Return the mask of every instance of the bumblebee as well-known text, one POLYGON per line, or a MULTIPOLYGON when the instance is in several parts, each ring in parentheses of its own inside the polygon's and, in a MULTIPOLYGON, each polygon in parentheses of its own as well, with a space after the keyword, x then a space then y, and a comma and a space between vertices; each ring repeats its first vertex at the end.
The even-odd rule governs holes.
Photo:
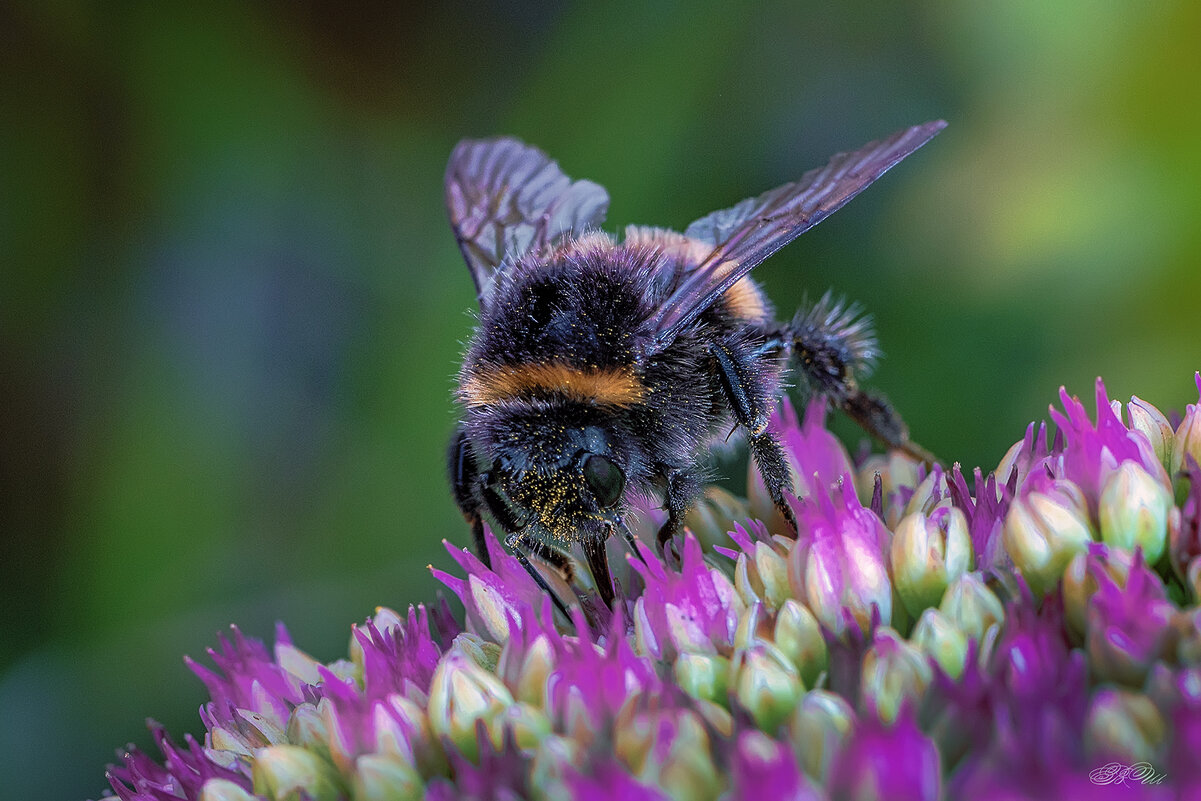
POLYGON ((832 213, 946 126, 934 120, 837 156, 797 180, 698 219, 681 232, 631 225, 620 241, 598 229, 608 208, 608 193, 594 182, 569 179, 544 152, 511 138, 460 142, 451 155, 445 178, 446 202, 454 235, 474 281, 479 305, 478 325, 467 347, 456 393, 463 414, 450 443, 448 458, 452 495, 472 529, 476 552, 488 564, 483 532, 485 512, 505 534, 505 543, 544 590, 551 590, 528 558, 532 554, 569 573, 566 551, 578 541, 606 607, 615 599, 604 544, 617 531, 634 547, 624 520, 628 492, 661 497, 668 517, 657 535, 660 552, 682 531, 685 513, 701 492, 706 445, 741 429, 772 501, 795 531, 795 519, 784 495, 792 484, 787 460, 767 421, 795 362, 795 375, 886 445, 929 461, 887 401, 858 384, 879 354, 869 319, 827 296, 786 323, 776 322, 770 302, 747 274, 776 251, 832 213))

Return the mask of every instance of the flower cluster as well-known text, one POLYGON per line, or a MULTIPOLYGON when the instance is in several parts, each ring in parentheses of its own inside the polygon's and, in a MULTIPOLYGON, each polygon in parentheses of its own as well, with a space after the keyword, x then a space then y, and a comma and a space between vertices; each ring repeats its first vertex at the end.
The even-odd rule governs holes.
MULTIPOLYGON (((1098 380, 1094 416, 1065 391, 1051 415, 1057 431, 1032 425, 991 474, 918 464, 897 454, 853 460, 825 427, 822 401, 811 403, 801 423, 787 403, 772 422, 792 462, 797 534, 778 516, 753 473, 747 502, 712 488, 688 519, 689 533, 667 561, 639 542, 639 555, 611 549, 619 599, 612 610, 600 606, 583 577, 573 591, 582 601, 566 621, 512 556, 489 538, 491 569, 469 552, 447 545, 457 571, 433 571, 465 608, 457 616, 445 600, 398 614, 384 608, 352 631, 349 659, 323 665, 295 647, 281 626, 273 650, 233 629, 210 654, 212 666, 190 663, 212 697, 202 711, 204 742, 188 737, 180 744, 155 728, 161 762, 131 748, 108 773, 113 792, 125 801, 291 799, 846 799, 1177 798, 1201 791, 1201 401, 1173 421, 1145 402, 1111 403, 1098 380)), ((652 542, 662 512, 643 506, 633 525, 641 542, 652 542)))

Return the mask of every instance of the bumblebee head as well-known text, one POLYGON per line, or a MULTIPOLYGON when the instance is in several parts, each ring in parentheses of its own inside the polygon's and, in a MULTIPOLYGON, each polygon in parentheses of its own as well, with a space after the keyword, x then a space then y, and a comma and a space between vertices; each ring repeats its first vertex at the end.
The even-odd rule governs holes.
POLYGON ((509 533, 529 533, 533 536, 568 541, 595 534, 619 524, 627 482, 628 463, 604 426, 595 424, 573 424, 543 414, 526 418, 525 425, 517 425, 511 420, 504 426, 505 435, 494 443, 492 464, 482 473, 481 494, 490 512, 509 533))

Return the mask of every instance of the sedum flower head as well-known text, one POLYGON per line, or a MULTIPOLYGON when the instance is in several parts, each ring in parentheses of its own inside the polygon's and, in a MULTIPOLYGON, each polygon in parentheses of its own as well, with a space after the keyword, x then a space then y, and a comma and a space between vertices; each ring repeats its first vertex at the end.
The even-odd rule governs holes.
MULTIPOLYGON (((1095 422, 1065 391, 1052 429, 1033 423, 991 472, 922 465, 898 454, 852 458, 824 426, 825 404, 811 402, 801 423, 788 404, 771 420, 794 470, 798 537, 783 527, 752 480, 749 503, 711 487, 671 560, 640 544, 637 557, 610 549, 619 601, 605 610, 580 559, 573 584, 546 570, 547 581, 572 611, 568 620, 488 531, 489 567, 468 551, 447 545, 452 565, 432 571, 462 605, 457 615, 445 600, 396 612, 383 607, 351 630, 348 658, 324 664, 297 647, 281 624, 271 648, 233 627, 192 669, 210 695, 200 714, 205 734, 176 741, 151 723, 158 757, 127 748, 107 775, 113 794, 127 801, 273 801, 277 799, 693 799, 981 799, 1106 797, 1163 799, 1201 795, 1201 472, 1192 446, 1197 407, 1189 407, 1175 430, 1150 403, 1110 404, 1098 381, 1095 422), (1142 760, 1160 784, 1103 788, 1094 781, 1105 760, 1142 760)), ((642 499, 629 518, 640 539, 651 543, 663 513, 642 499)))

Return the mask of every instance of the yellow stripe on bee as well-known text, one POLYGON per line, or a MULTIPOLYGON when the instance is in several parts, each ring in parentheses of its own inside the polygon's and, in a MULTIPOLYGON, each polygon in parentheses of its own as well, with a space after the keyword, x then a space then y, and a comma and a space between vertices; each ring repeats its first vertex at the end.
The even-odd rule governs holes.
MULTIPOLYGON (((670 230, 643 226, 630 226, 626 228, 625 244, 640 247, 658 248, 661 252, 681 265, 685 273, 695 271, 712 253, 715 246, 670 230)), ((744 276, 730 287, 716 303, 724 305, 727 311, 735 317, 750 322, 760 322, 768 317, 767 305, 761 290, 748 276, 744 276)), ((739 262, 730 260, 719 267, 714 277, 718 279, 737 268, 739 262)))
POLYGON ((557 362, 515 365, 477 366, 468 373, 459 390, 460 399, 469 407, 483 406, 503 400, 541 392, 554 392, 575 400, 603 405, 628 406, 641 402, 647 390, 630 367, 622 367, 588 370, 557 362))

